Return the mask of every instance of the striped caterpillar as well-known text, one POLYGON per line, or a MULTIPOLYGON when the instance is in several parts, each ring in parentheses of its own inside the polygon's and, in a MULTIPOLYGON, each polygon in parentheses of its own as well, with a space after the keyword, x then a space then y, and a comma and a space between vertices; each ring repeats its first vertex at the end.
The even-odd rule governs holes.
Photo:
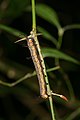
POLYGON ((15 42, 16 43, 20 41, 25 40, 27 41, 28 48, 29 48, 32 59, 35 67, 38 79, 39 80, 40 92, 41 97, 45 99, 49 97, 49 95, 59 96, 61 98, 67 101, 69 100, 64 96, 59 94, 53 93, 51 90, 50 93, 47 94, 48 91, 46 89, 46 84, 48 87, 48 83, 45 83, 45 80, 47 76, 45 69, 47 69, 45 67, 43 58, 41 53, 40 48, 38 41, 35 40, 34 32, 32 30, 30 34, 28 37, 24 38, 21 39, 15 42))
POLYGON ((46 93, 45 78, 45 75, 43 70, 44 70, 43 66, 42 65, 42 61, 40 57, 39 52, 37 48, 37 44, 35 44, 35 42, 34 37, 30 36, 29 36, 26 38, 28 47, 30 51, 33 62, 35 67, 38 79, 39 80, 40 92, 41 97, 46 99, 47 97, 48 99, 48 95, 46 93))

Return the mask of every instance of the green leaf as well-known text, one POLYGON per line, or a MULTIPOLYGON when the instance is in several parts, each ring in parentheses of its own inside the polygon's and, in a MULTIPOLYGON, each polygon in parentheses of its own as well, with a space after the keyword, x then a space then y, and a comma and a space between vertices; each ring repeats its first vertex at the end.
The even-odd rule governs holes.
POLYGON ((54 44, 57 45, 57 40, 47 31, 43 28, 39 26, 38 27, 38 31, 41 32, 43 37, 50 41, 54 44))
POLYGON ((42 48, 42 51, 43 57, 51 57, 61 59, 72 62, 78 64, 80 64, 80 62, 75 59, 72 57, 62 52, 55 49, 49 48, 42 48))
POLYGON ((37 4, 36 7, 36 11, 37 15, 38 15, 47 21, 51 23, 57 27, 57 29, 60 29, 61 27, 61 25, 60 25, 58 17, 55 11, 53 11, 55 10, 50 7, 46 5, 42 4, 37 4))
POLYGON ((0 29, 5 31, 13 35, 18 37, 22 38, 26 35, 24 33, 17 30, 8 26, 1 24, 0 25, 0 29))

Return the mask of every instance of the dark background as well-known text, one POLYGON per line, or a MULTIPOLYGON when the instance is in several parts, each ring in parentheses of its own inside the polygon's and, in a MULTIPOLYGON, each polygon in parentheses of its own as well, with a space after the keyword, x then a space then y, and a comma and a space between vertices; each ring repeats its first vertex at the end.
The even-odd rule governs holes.
MULTIPOLYGON (((23 82, 18 85, 11 88, 0 85, 0 120, 50 120, 51 118, 50 112, 49 109, 48 101, 42 100, 39 95, 39 89, 38 84, 37 77, 33 77, 33 78, 23 82)), ((29 49, 24 47, 26 43, 27 42, 25 42, 18 44, 14 44, 14 43, 18 38, 6 32, 7 31, 0 30, 0 79, 12 83, 13 81, 18 79, 26 74, 26 73, 34 71, 34 66, 32 60, 33 59, 25 59, 29 57, 30 57, 29 49), (6 71, 9 69, 13 70, 11 74, 14 76, 11 79, 6 71)), ((21 31, 26 33, 28 35, 32 28, 31 12, 26 12, 24 9, 32 3, 28 0, 26 0, 24 7, 21 8, 21 11, 18 12, 16 5, 16 4, 20 5, 22 1, 16 0, 15 8, 14 5, 15 0, 0 0, 0 14, 1 12, 0 20, 0 24, 4 24, 21 31), (9 5, 2 8, 2 4, 4 6, 3 2, 4 2, 9 5), (15 9, 13 11, 10 6, 11 6, 15 9)), ((74 91, 75 97, 76 98, 75 102, 71 103, 65 105, 58 101, 56 97, 54 98, 54 102, 57 115, 57 120, 66 120, 65 118, 71 113, 79 107, 78 102, 79 104, 80 94, 80 73, 79 66, 72 63, 64 62, 66 61, 61 61, 61 64, 64 70, 69 78, 74 91), (77 106, 73 106, 73 104, 77 104, 77 106)), ((63 27, 67 25, 76 23, 80 23, 80 9, 79 2, 78 0, 74 1, 67 0, 63 1, 57 0, 46 0, 48 1, 42 0, 37 0, 36 3, 43 3, 48 5, 54 9, 56 11, 62 26, 63 27)), ((73 30, 65 32, 62 45, 61 50, 74 57, 78 60, 80 60, 80 31, 79 29, 77 30, 73 30)), ((50 32, 53 36, 57 38, 57 32, 56 28, 44 20, 37 16, 37 26, 41 26, 43 27, 50 32)), ((39 36, 41 46, 44 47, 50 46, 54 48, 54 47, 51 43, 47 41, 41 36, 42 37, 39 36)), ((61 89, 60 87, 60 91, 64 94, 65 94, 65 92, 69 99, 69 95, 67 92, 66 85, 62 84, 63 88, 61 89)), ((48 66, 53 67, 52 64, 55 60, 48 58, 45 61, 47 62, 48 66), (51 59, 51 64, 50 62, 51 59)), ((56 88, 58 85, 55 79, 52 87, 54 87, 54 91, 58 91, 59 93, 59 88, 56 88)), ((78 120, 80 119, 80 115, 73 119, 78 120)), ((60 77, 59 79, 61 80, 61 75, 57 76, 60 77)), ((55 74, 59 74, 57 73, 55 72, 55 74)))

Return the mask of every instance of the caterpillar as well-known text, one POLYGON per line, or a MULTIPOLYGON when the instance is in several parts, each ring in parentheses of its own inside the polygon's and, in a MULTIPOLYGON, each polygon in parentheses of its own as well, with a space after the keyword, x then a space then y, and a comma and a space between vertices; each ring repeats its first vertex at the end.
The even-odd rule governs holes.
POLYGON ((41 97, 46 99, 47 97, 48 99, 48 96, 46 92, 45 79, 44 69, 42 64, 42 60, 39 54, 39 52, 37 48, 37 44, 35 43, 34 36, 33 38, 30 34, 30 36, 26 37, 28 47, 30 51, 33 62, 35 67, 38 79, 39 80, 40 92, 41 97))
POLYGON ((23 40, 26 40, 27 42, 28 47, 30 51, 33 62, 35 67, 38 79, 39 80, 40 92, 41 97, 45 99, 49 97, 51 95, 58 96, 63 99, 67 101, 69 100, 64 96, 56 93, 53 93, 51 90, 49 94, 46 88, 46 85, 48 88, 49 83, 45 83, 45 79, 47 79, 47 75, 45 70, 46 70, 44 63, 43 56, 42 58, 41 50, 39 44, 37 40, 35 40, 36 36, 34 35, 34 31, 31 31, 29 36, 21 39, 15 42, 15 43, 19 42, 23 40))

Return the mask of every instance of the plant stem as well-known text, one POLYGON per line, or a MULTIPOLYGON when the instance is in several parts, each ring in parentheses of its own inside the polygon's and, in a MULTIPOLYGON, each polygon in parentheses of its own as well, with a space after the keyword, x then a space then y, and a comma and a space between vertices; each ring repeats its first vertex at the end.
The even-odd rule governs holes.
MULTIPOLYGON (((12 83, 10 83, 0 80, 0 84, 5 86, 12 87, 22 82, 23 81, 36 75, 36 74, 35 70, 33 73, 29 73, 27 74, 23 77, 19 79, 12 83)), ((61 67, 58 66, 53 68, 47 69, 47 72, 51 72, 52 71, 57 70, 61 67)))
POLYGON ((41 53, 40 45, 39 44, 36 33, 36 20, 35 7, 35 0, 32 0, 32 35, 34 38, 37 49, 42 62, 41 63, 43 68, 45 68, 43 70, 45 77, 46 75, 45 79, 45 83, 47 83, 46 87, 47 89, 47 93, 49 96, 50 107, 52 116, 52 120, 55 120, 55 117, 54 112, 52 99, 51 90, 49 84, 48 77, 47 76, 46 69, 43 57, 41 53))
POLYGON ((75 116, 80 116, 80 108, 78 108, 68 116, 65 120, 73 120, 77 117, 75 116))
POLYGON ((36 19, 35 6, 35 0, 32 0, 32 29, 36 30, 36 19))
POLYGON ((80 29, 80 24, 71 24, 73 25, 68 25, 64 27, 64 31, 75 29, 80 29))
POLYGON ((64 33, 64 29, 62 28, 61 27, 58 31, 58 42, 56 47, 59 51, 60 47, 61 49, 63 35, 64 33))

